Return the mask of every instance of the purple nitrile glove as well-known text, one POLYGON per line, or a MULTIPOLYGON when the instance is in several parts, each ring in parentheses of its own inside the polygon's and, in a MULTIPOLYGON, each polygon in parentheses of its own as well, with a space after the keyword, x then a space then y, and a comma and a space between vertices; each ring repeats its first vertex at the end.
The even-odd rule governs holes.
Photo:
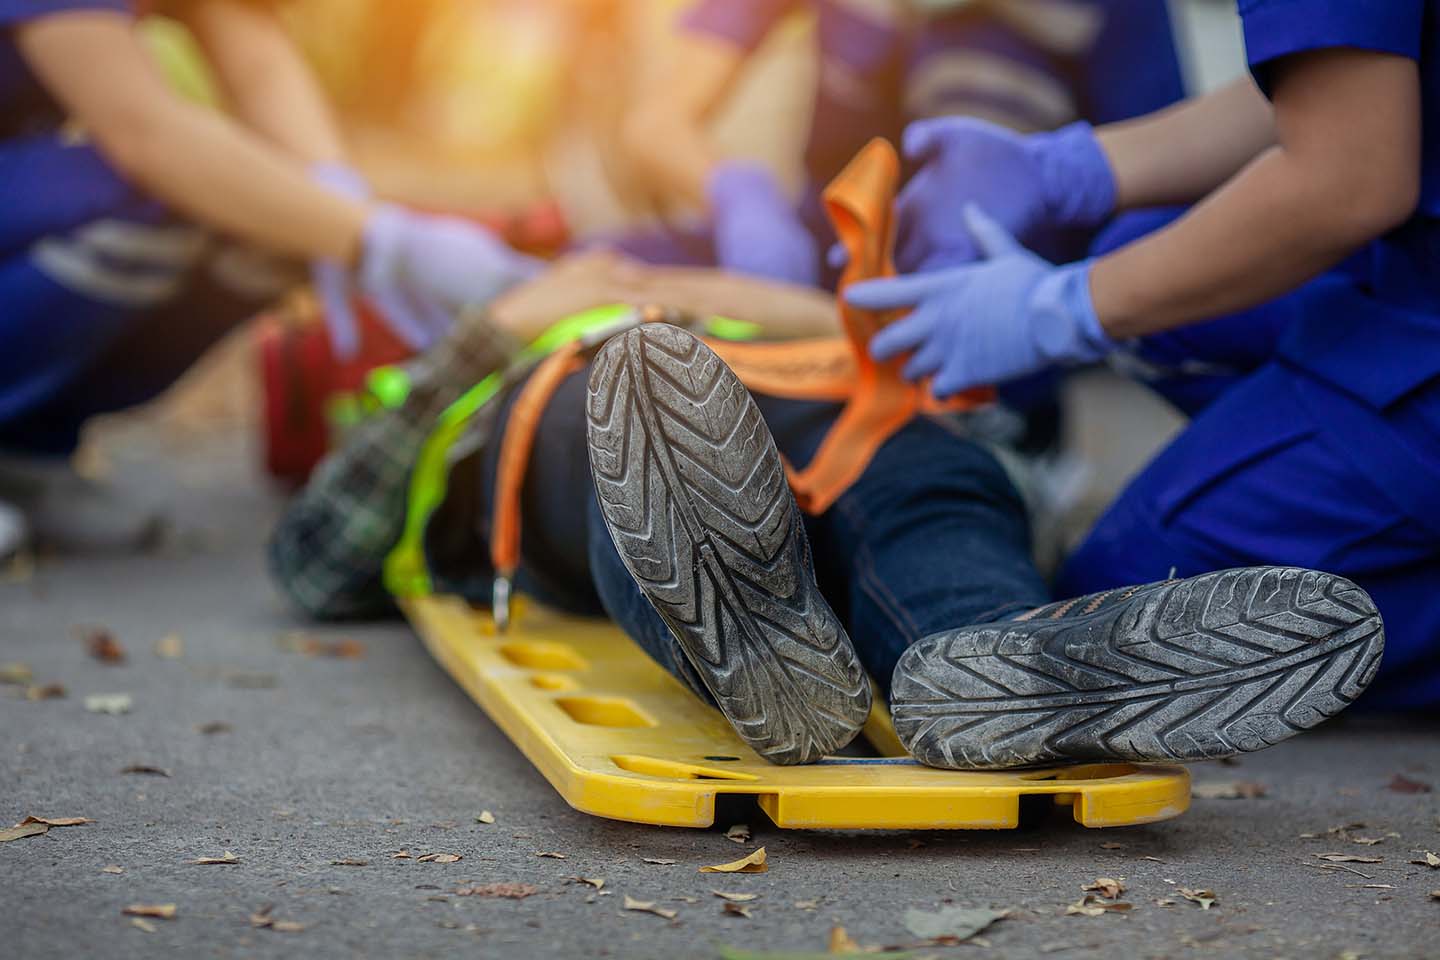
POLYGON ((977 251, 964 222, 963 211, 967 204, 976 204, 1013 236, 1028 243, 1038 229, 1097 226, 1115 210, 1116 190, 1113 173, 1089 123, 1077 122, 1051 132, 1023 135, 975 118, 947 117, 919 121, 907 127, 902 142, 907 160, 921 166, 897 198, 897 267, 903 272, 927 271, 966 263, 976 258, 977 251))
MULTIPOLYGON (((330 259, 316 259, 310 265, 312 286, 319 301, 335 355, 343 361, 352 358, 359 350, 359 330, 351 299, 351 271, 338 261, 330 259)), ((309 169, 311 179, 345 198, 362 201, 370 197, 369 184, 358 171, 341 163, 328 162, 314 164, 309 169)))
POLYGON ((461 309, 493 300, 510 287, 535 275, 543 266, 542 262, 514 251, 486 228, 458 218, 422 214, 389 205, 376 208, 366 226, 359 275, 360 287, 388 314, 393 308, 416 320, 416 330, 396 329, 409 345, 420 350, 435 342, 449 329, 461 309))
POLYGON ((817 285, 819 278, 819 256, 815 238, 802 224, 794 207, 786 198, 772 175, 763 168, 751 164, 729 163, 721 166, 711 175, 707 188, 713 223, 713 238, 717 262, 724 268, 749 275, 801 285, 817 285))
POLYGON ((1034 372, 1052 364, 1095 362, 1117 346, 1099 325, 1089 291, 1089 261, 1056 266, 1025 249, 1001 226, 971 204, 961 214, 982 260, 967 266, 854 284, 845 291, 845 300, 858 308, 878 310, 913 307, 915 311, 877 332, 870 344, 870 355, 882 362, 910 352, 901 375, 911 381, 932 377, 931 390, 938 399, 972 387, 1002 382, 1034 372))

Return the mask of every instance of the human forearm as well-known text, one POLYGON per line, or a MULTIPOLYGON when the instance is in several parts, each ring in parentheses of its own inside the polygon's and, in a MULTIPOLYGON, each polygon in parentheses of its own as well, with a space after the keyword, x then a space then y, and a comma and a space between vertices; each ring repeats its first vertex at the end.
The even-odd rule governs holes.
POLYGON ((272 11, 234 0, 204 0, 184 8, 184 18, 201 43, 218 76, 235 116, 253 131, 306 164, 331 163, 343 160, 346 152, 334 116, 317 81, 272 11))
POLYGON ((669 63, 624 124, 624 144, 629 157, 650 181, 653 191, 664 200, 681 204, 704 206, 709 178, 721 159, 706 128, 712 112, 728 92, 743 63, 743 54, 726 42, 688 35, 679 41, 669 63))
POLYGON ((324 257, 349 263, 357 258, 367 213, 366 206, 315 185, 302 168, 279 155, 269 145, 210 111, 184 104, 138 128, 124 144, 100 144, 127 176, 193 219, 276 252, 306 258, 324 257))
POLYGON ((1248 308, 1299 285, 1408 218, 1418 199, 1420 157, 1419 80, 1414 63, 1401 57, 1350 50, 1331 50, 1295 57, 1275 80, 1276 143, 1227 184, 1171 227, 1119 250, 1094 264, 1090 287, 1099 322, 1112 337, 1137 336, 1248 308))
POLYGON ((138 42, 129 19, 112 13, 73 13, 35 20, 16 32, 21 52, 54 97, 94 140, 102 154, 125 176, 165 203, 201 223, 281 253, 352 260, 357 253, 367 212, 363 205, 339 197, 311 183, 300 166, 223 115, 181 99, 168 89, 138 42))
POLYGON ((1147 116, 1097 129, 1097 135, 1115 177, 1117 207, 1122 209, 1189 203, 1209 194, 1276 141, 1272 107, 1249 78, 1243 78, 1218 91, 1147 116))

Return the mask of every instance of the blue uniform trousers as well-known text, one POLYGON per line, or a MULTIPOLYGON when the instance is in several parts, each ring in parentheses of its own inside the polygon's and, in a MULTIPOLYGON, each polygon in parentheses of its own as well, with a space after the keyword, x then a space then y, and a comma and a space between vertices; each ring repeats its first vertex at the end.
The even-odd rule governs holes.
MULTIPOLYGON (((1385 620, 1388 647, 1380 670, 1364 701, 1374 708, 1428 708, 1440 701, 1440 379, 1428 375, 1413 351, 1440 351, 1440 317, 1383 303, 1349 264, 1280 299, 1238 315, 1144 339, 1117 358, 1193 418, 1189 426, 1134 479, 1065 564, 1055 594, 1065 597, 1132 583, 1244 565, 1285 564, 1316 568, 1350 577, 1373 596, 1385 620), (1434 319, 1434 340, 1424 334, 1422 325, 1434 319), (1422 333, 1395 333, 1412 325, 1422 333)), ((1097 240, 1097 254, 1172 220, 1173 211, 1124 216, 1097 240)))
POLYGON ((66 144, 54 133, 0 141, 0 345, 0 449, 36 454, 66 455, 76 447, 81 427, 89 417, 146 402, 167 388, 209 347, 281 289, 286 272, 240 248, 216 242, 122 181, 91 146, 66 144))

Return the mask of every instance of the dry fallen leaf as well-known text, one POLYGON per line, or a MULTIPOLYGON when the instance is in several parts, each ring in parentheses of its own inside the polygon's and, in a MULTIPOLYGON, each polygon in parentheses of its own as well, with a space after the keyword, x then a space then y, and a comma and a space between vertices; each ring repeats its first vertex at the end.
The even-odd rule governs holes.
POLYGON ((1431 899, 1440 900, 1440 890, 1432 890, 1429 895, 1431 899))
POLYGON ((178 907, 173 903, 151 905, 143 904, 134 904, 123 907, 122 915, 156 918, 161 919, 173 919, 176 915, 178 907))
POLYGON ((1146 855, 1139 858, 1142 860, 1155 862, 1160 863, 1165 863, 1166 861, 1160 858, 1153 856, 1146 855))
POLYGON ((1112 850, 1124 849, 1126 844, 1118 842, 1109 841, 1100 843, 1101 849, 1112 850))
POLYGON ((391 855, 393 859, 412 859, 411 853, 407 850, 400 850, 395 852, 391 855))
POLYGON ((275 920, 271 915, 272 905, 266 905, 251 915, 249 919, 252 927, 287 933, 299 932, 305 930, 305 925, 294 921, 275 920))
POLYGON ((155 642, 153 650, 157 656, 167 659, 178 659, 182 657, 184 652, 184 646, 182 638, 177 633, 170 633, 155 642))
POLYGON ((1314 854, 1314 856, 1320 860, 1334 863, 1379 863, 1383 862, 1383 858, 1375 857, 1369 857, 1337 853, 1314 854))
POLYGON ((750 908, 740 903, 726 901, 722 905, 722 910, 723 914, 737 916, 749 919, 751 917, 750 908))
POLYGON ((238 864, 242 861, 232 851, 226 850, 220 857, 203 857, 192 860, 191 863, 197 865, 223 865, 238 864))
POLYGON ((1194 784, 1192 788, 1192 796, 1207 799, 1252 799, 1266 796, 1266 787, 1262 784, 1251 781, 1231 781, 1229 782, 1214 782, 1194 784))
POLYGON ((1068 905, 1065 911, 1065 915, 1101 916, 1110 912, 1127 912, 1133 909, 1133 904, 1126 902, 1104 900, 1092 894, 1086 894, 1082 900, 1068 905))
POLYGON ((77 633, 84 642, 91 657, 107 664, 120 664, 126 661, 125 650, 110 631, 99 626, 77 628, 77 633))
POLYGON ((55 818, 31 816, 26 817, 20 824, 40 823, 50 827, 60 827, 80 825, 96 822, 92 819, 85 817, 55 818))
POLYGON ((124 868, 118 865, 107 865, 101 869, 101 872, 106 874, 119 875, 125 873, 124 868))
POLYGON ((672 921, 677 915, 677 911, 657 906, 654 901, 641 901, 626 895, 624 898, 623 909, 627 911, 644 912, 653 914, 672 921))
POLYGON ((812 911, 818 908, 819 900, 800 900, 793 903, 794 908, 807 911, 812 911))
POLYGON ((476 822, 484 824, 493 824, 497 821, 494 815, 490 810, 483 810, 476 818, 476 822))
POLYGON ((46 683, 48 684, 31 685, 26 688, 25 694, 26 700, 33 701, 64 698, 68 695, 66 689, 61 683, 46 683))
POLYGON ((677 860, 665 858, 655 858, 643 857, 642 862, 654 865, 672 865, 678 862, 677 860))
POLYGON ((1440 857, 1432 852, 1426 851, 1424 858, 1410 861, 1411 864, 1427 866, 1433 869, 1440 868, 1440 857))
POLYGON ((758 894, 750 893, 727 892, 716 890, 712 890, 712 894, 717 897, 732 902, 743 903, 752 901, 758 898, 758 894))
POLYGON ((463 856, 451 853, 429 853, 416 858, 418 862, 453 863, 461 860, 463 856))
POLYGON ((28 664, 17 662, 0 663, 0 684, 29 685, 33 679, 32 671, 28 664))
POLYGON ((171 777, 171 773, 167 769, 147 764, 131 764, 119 770, 119 774, 134 775, 143 775, 158 776, 167 778, 171 777))
POLYGON ((536 851, 535 856, 542 858, 561 859, 567 859, 567 855, 559 852, 543 851, 536 851))
POLYGON ((745 857, 735 861, 718 865, 699 867, 699 873, 762 873, 768 870, 766 850, 763 846, 758 848, 745 857))
POLYGON ((1218 899, 1212 890, 1204 889, 1193 889, 1181 887, 1178 892, 1187 900, 1199 904, 1202 910, 1208 910, 1218 899))
POLYGON ((578 877, 571 878, 573 882, 588 885, 597 891, 603 889, 606 881, 602 878, 578 877))
POLYGON ((1096 892, 1107 899, 1116 900, 1126 888, 1122 880, 1108 877, 1100 877, 1088 884, 1081 887, 1083 892, 1096 892))
POLYGON ((828 940, 828 954, 853 954, 861 952, 861 948, 848 934, 844 927, 838 925, 831 928, 828 940))
POLYGON ((0 829, 0 842, 8 842, 32 836, 44 835, 49 829, 49 825, 39 822, 29 822, 6 828, 0 829))
POLYGON ((155 933, 158 929, 152 922, 140 917, 131 917, 130 924, 134 927, 148 933, 155 933))
POLYGON ((743 844, 749 842, 751 838, 751 831, 748 824, 735 824, 728 828, 725 834, 726 838, 737 843, 743 844))
POLYGON ((903 914, 903 924, 910 933, 925 940, 949 944, 957 944, 969 939, 995 922, 1008 916, 1007 912, 981 908, 977 909, 947 906, 933 912, 909 909, 903 914))
POLYGON ((1169 898, 1161 898, 1155 900, 1155 905, 1163 907, 1168 907, 1176 905, 1177 901, 1169 898))
POLYGON ((285 652, 299 653, 309 657, 324 657, 342 659, 358 659, 365 656, 365 648, 362 643, 351 638, 343 638, 336 640, 326 640, 303 631, 289 631, 276 637, 276 645, 285 652))
POLYGON ((350 858, 344 858, 346 859, 331 860, 329 864, 339 866, 350 866, 363 867, 369 864, 369 860, 350 858))
POLYGON ((84 701, 84 707, 88 712, 115 715, 120 715, 130 712, 132 705, 132 697, 127 694, 102 694, 87 696, 84 701))
POLYGON ((1382 843, 1388 838, 1394 836, 1398 837, 1398 834, 1387 834, 1386 836, 1376 837, 1350 837, 1350 842, 1359 845, 1373 846, 1382 843))
MULTIPOLYGON (((456 896, 475 896, 485 898, 522 899, 540 892, 540 888, 532 884, 499 882, 467 887, 457 888, 454 892, 456 896)), ((603 886, 603 880, 599 883, 603 886)))
POLYGON ((1395 774, 1386 788, 1397 793, 1409 794, 1430 793, 1433 788, 1429 783, 1412 779, 1400 774, 1395 774))

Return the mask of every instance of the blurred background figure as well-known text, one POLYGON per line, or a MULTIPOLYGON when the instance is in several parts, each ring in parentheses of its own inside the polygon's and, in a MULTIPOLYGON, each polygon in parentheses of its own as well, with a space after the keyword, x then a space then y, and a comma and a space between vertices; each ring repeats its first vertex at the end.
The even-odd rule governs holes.
POLYGON ((349 302, 352 288, 374 300, 392 333, 414 350, 435 341, 462 305, 489 300, 536 268, 480 226, 372 202, 366 180, 353 168, 323 95, 268 2, 260 0, 179 0, 165 5, 109 0, 3 0, 0 9, 0 207, 0 401, 0 553, 12 552, 28 535, 60 547, 130 547, 152 538, 157 517, 73 472, 69 459, 89 417, 149 400, 170 385, 220 336, 296 282, 296 266, 309 265, 337 354, 354 353, 359 336, 349 302), (203 62, 166 23, 139 25, 139 14, 171 13, 203 52, 203 62))
MULTIPOLYGON (((623 128, 624 147, 648 186, 648 198, 664 226, 623 236, 618 247, 650 262, 717 265, 744 273, 802 284, 833 283, 822 256, 833 239, 819 202, 820 191, 866 141, 879 135, 897 141, 909 121, 943 115, 972 115, 1024 132, 1052 129, 1077 119, 1113 120, 1160 108, 1184 95, 1165 0, 694 0, 680 13, 677 36, 657 76, 638 91, 623 128), (747 74, 762 47, 791 29, 807 29, 818 63, 809 104, 788 119, 793 130, 804 131, 802 168, 794 178, 758 153, 730 153, 713 137, 712 122, 747 74), (785 179, 799 179, 799 189, 787 189, 785 179)), ((769 91, 779 98, 785 91, 772 84, 769 91)))

